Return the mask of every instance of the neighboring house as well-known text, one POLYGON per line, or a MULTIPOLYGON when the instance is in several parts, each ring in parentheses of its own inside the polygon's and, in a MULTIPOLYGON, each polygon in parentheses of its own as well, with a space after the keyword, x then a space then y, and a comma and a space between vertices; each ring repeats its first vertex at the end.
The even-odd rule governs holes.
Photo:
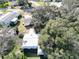
POLYGON ((18 18, 19 15, 21 15, 17 11, 9 12, 0 17, 0 23, 2 26, 9 26, 11 22, 11 20, 12 20, 16 22, 17 19, 14 19, 14 18, 18 18), (14 20, 13 19, 14 19, 14 20))

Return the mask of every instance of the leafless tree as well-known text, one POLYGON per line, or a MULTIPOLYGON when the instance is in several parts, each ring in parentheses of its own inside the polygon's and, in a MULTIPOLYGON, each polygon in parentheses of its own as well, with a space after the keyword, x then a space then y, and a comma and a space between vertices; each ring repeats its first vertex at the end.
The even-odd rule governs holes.
POLYGON ((10 33, 10 28, 4 28, 0 30, 0 54, 2 59, 4 59, 5 54, 6 55, 13 49, 14 45, 15 41, 14 43, 14 38, 15 36, 10 33))

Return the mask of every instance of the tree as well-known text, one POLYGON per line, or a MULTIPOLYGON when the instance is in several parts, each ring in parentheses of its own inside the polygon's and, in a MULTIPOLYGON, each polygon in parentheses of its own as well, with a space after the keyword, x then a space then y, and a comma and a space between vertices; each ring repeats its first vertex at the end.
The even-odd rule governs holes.
POLYGON ((30 2, 27 0, 18 0, 18 3, 19 5, 24 7, 24 8, 28 7, 32 7, 30 2))
POLYGON ((27 57, 23 54, 25 53, 21 53, 15 54, 17 53, 13 52, 7 56, 6 59, 27 59, 27 57))
POLYGON ((4 28, 0 30, 0 54, 2 58, 3 59, 4 59, 4 56, 8 54, 11 50, 12 51, 15 45, 15 41, 14 40, 15 36, 10 34, 13 32, 9 33, 11 32, 9 32, 10 28, 4 28))
MULTIPOLYGON (((78 53, 79 47, 79 43, 78 45, 79 41, 79 5, 78 0, 73 0, 75 1, 72 0, 68 2, 68 0, 65 0, 69 3, 66 5, 69 5, 68 8, 70 7, 70 10, 69 10, 65 8, 65 10, 63 7, 57 8, 59 9, 54 9, 54 11, 58 11, 57 10, 59 11, 59 16, 57 13, 58 16, 53 16, 56 15, 56 13, 53 13, 54 15, 52 16, 55 18, 51 18, 51 21, 50 18, 46 21, 47 20, 43 21, 46 22, 44 27, 41 31, 40 29, 41 34, 39 38, 40 38, 39 43, 40 47, 44 50, 43 51, 47 53, 48 57, 48 59, 79 59, 79 51, 78 53)), ((43 18, 41 21, 44 20, 43 18)), ((44 12, 43 10, 42 14, 44 12)), ((46 11, 47 12, 49 9, 46 11)), ((37 18, 39 19, 38 16, 37 18)), ((50 12, 52 13, 52 11, 50 12)))
POLYGON ((75 6, 76 7, 78 7, 79 5, 79 0, 62 0, 63 6, 69 10, 72 10, 72 5, 74 9, 75 6))
POLYGON ((78 51, 79 49, 79 43, 78 45, 79 41, 79 31, 78 33, 79 27, 79 22, 78 24, 79 21, 78 20, 74 22, 72 22, 67 19, 61 19, 63 18, 56 20, 50 20, 44 29, 42 30, 39 42, 39 44, 44 51, 48 54, 48 58, 51 59, 78 59, 79 58, 79 54, 78 56, 79 53, 78 51))
POLYGON ((50 7, 48 6, 46 7, 39 7, 35 9, 32 13, 33 14, 31 24, 33 24, 36 31, 36 32, 40 33, 40 32, 45 26, 50 19, 52 19, 56 20, 56 18, 61 17, 61 12, 59 8, 55 6, 50 7))
POLYGON ((28 1, 29 0, 17 0, 17 1, 19 5, 23 6, 27 5, 28 1))

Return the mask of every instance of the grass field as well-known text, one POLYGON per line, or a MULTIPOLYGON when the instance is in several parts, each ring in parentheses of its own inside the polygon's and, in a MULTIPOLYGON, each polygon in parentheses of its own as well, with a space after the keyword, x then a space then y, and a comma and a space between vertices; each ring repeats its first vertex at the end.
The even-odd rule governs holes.
POLYGON ((47 6, 48 4, 44 2, 36 2, 32 3, 33 8, 34 7, 43 6, 47 6))

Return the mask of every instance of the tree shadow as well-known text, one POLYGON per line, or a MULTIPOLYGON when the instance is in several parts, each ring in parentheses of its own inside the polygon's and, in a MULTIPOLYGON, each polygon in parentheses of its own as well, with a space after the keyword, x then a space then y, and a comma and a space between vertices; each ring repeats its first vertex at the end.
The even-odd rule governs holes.
POLYGON ((25 56, 26 55, 28 57, 37 57, 37 49, 24 49, 23 51, 25 56))

